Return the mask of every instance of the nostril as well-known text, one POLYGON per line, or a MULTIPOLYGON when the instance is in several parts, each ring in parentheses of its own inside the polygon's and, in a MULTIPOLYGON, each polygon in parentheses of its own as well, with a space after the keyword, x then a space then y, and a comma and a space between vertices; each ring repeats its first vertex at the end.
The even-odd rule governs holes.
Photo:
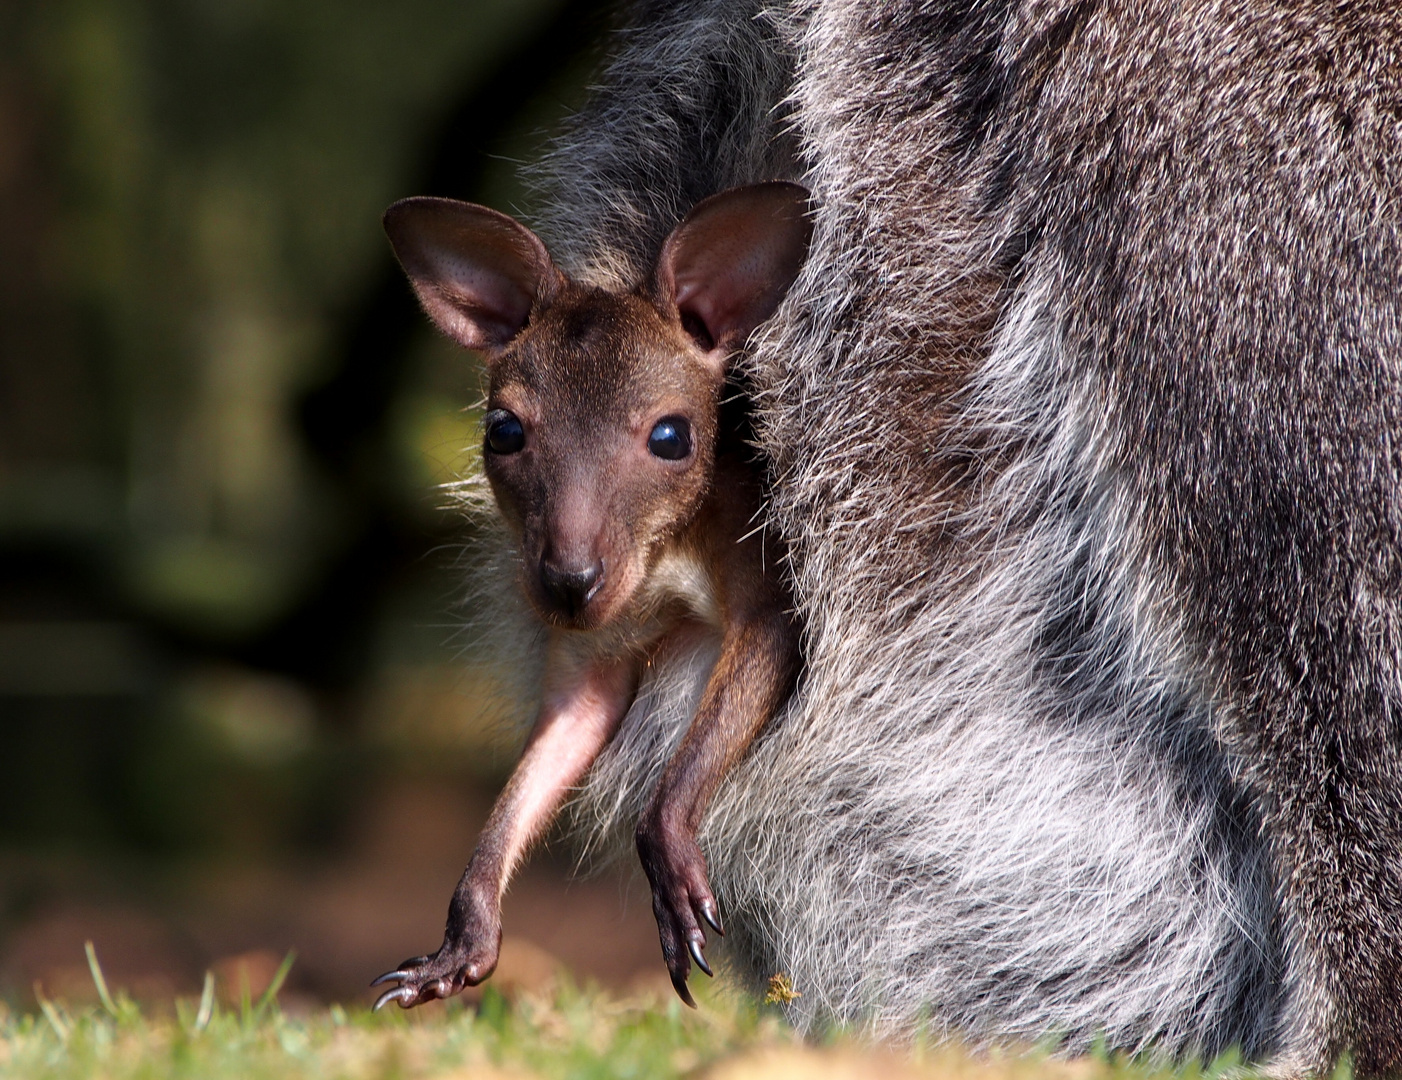
POLYGON ((579 573, 579 584, 582 591, 584 601, 588 602, 598 590, 602 583, 603 575, 602 561, 597 561, 579 573))
POLYGON ((570 615, 578 614, 597 593, 603 582, 603 567, 601 559, 581 569, 564 568, 547 561, 542 561, 540 573, 542 586, 545 592, 556 605, 570 615))

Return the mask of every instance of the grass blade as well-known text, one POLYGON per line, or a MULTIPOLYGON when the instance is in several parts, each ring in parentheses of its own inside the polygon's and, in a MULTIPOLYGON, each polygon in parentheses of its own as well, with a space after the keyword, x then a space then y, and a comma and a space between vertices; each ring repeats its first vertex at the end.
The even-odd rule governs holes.
POLYGON ((267 988, 261 996, 254 1010, 255 1017, 260 1016, 275 1000, 278 993, 284 984, 296 959, 296 950, 289 950, 280 964, 267 988))
POLYGON ((207 970, 205 974, 203 988, 194 1024, 194 1031, 204 1031, 208 1026, 213 1016, 215 1001, 215 977, 213 972, 207 970))
POLYGON ((90 972, 101 1002, 105 1010, 114 1017, 118 1017, 118 1010, 110 992, 96 955, 93 942, 90 940, 85 942, 84 948, 90 972))
POLYGON ((70 1027, 64 1020, 57 1007, 43 995, 40 985, 37 981, 34 985, 34 994, 46 1019, 57 1035, 62 1043, 67 1044, 70 1034, 70 1027))

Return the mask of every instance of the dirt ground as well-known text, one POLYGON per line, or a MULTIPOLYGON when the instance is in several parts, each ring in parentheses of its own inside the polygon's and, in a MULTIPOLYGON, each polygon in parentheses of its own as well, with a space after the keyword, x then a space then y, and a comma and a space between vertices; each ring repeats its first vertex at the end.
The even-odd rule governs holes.
MULTIPOLYGON (((334 1001, 366 1003, 374 999, 368 982, 404 958, 437 948, 450 895, 490 806, 489 795, 440 780, 398 782, 365 801, 354 841, 340 856, 316 865, 218 865, 146 882, 128 866, 119 870, 72 860, 0 856, 0 889, 8 908, 0 941, 0 992, 17 1004, 32 1002, 35 985, 46 995, 76 1002, 96 999, 82 947, 92 940, 108 980, 157 1008, 180 994, 198 994, 205 970, 215 970, 223 997, 236 1001, 244 978, 255 996, 265 986, 288 949, 298 954, 283 1000, 286 1008, 334 1001)), ((667 985, 645 886, 622 869, 578 878, 566 851, 549 848, 536 854, 511 889, 505 902, 503 955, 493 982, 505 991, 543 986, 563 971, 580 984, 591 982, 619 991, 665 989, 667 985)))

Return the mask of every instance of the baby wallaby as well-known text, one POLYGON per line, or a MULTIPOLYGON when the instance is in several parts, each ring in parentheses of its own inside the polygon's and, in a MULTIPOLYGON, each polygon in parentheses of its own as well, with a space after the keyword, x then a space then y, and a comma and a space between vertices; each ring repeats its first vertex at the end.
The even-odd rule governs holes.
POLYGON ((548 631, 543 699, 523 755, 491 814, 451 902, 443 944, 435 954, 406 961, 374 983, 396 982, 375 1003, 408 1006, 450 995, 491 975, 499 956, 501 897, 514 868, 613 735, 630 707, 649 659, 706 623, 720 636, 720 652, 692 721, 636 828, 637 848, 651 887, 664 958, 679 996, 694 1005, 686 984, 692 960, 709 976, 702 923, 724 932, 695 835, 718 783, 790 694, 801 661, 789 594, 776 568, 780 553, 755 530, 761 484, 742 434, 722 406, 729 361, 758 325, 771 315, 794 280, 809 245, 808 193, 796 184, 769 183, 727 191, 699 203, 666 239, 649 279, 630 292, 607 291, 575 282, 556 268, 540 239, 512 218, 484 207, 440 198, 413 198, 393 205, 384 218, 391 243, 430 319, 464 347, 484 352, 489 381, 483 462, 493 493, 518 543, 522 587, 548 631))

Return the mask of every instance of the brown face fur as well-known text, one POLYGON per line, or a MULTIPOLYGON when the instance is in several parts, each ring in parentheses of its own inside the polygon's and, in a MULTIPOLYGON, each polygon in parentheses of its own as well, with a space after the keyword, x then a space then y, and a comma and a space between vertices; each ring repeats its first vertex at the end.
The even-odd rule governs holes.
POLYGON ((652 301, 638 295, 619 295, 567 282, 490 364, 489 423, 495 410, 506 410, 519 419, 525 434, 522 449, 508 454, 484 448, 485 470, 502 511, 519 536, 524 589, 540 616, 552 625, 581 629, 599 628, 628 612, 660 549, 687 529, 709 488, 713 472, 718 406, 724 375, 681 325, 674 308, 665 314, 652 301), (689 423, 691 452, 677 461, 658 457, 649 448, 649 437, 658 421, 679 417, 689 423), (596 566, 600 575, 583 603, 565 601, 549 584, 550 572, 577 572, 596 566))
POLYGON ((631 609, 663 546, 681 537, 694 522, 713 480, 719 401, 729 357, 774 310, 802 265, 811 233, 807 192, 796 184, 770 183, 734 189, 698 203, 666 239, 649 282, 630 293, 609 292, 572 282, 555 267, 541 240, 518 222, 489 208, 437 198, 406 199, 386 211, 385 228, 426 312, 439 327, 467 348, 485 351, 490 380, 484 459, 486 472, 503 513, 518 532, 525 592, 546 623, 575 630, 603 627, 631 609), (651 440, 660 420, 686 433, 668 443, 651 440))

